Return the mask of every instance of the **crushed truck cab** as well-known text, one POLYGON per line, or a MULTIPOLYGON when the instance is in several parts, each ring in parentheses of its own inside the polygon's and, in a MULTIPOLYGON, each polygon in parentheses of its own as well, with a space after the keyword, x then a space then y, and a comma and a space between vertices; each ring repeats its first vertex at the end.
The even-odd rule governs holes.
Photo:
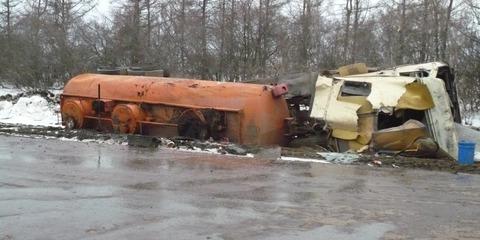
POLYGON ((337 76, 328 77, 318 75, 310 113, 311 118, 325 123, 325 128, 331 129, 331 140, 330 145, 337 151, 345 151, 349 150, 360 151, 370 147, 377 151, 410 154, 416 156, 441 157, 448 156, 453 157, 457 156, 457 138, 453 122, 460 119, 455 88, 451 78, 444 79, 440 78, 453 76, 447 64, 439 63, 430 63, 425 64, 404 66, 368 73, 367 69, 357 65, 352 65, 350 71, 340 68, 337 76), (362 74, 347 75, 352 72, 366 72, 362 74))

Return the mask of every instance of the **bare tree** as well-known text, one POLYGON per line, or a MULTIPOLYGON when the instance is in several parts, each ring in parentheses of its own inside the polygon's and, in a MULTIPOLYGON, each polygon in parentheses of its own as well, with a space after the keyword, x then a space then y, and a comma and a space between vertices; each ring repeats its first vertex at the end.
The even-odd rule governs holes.
POLYGON ((346 0, 345 15, 346 20, 345 23, 345 33, 343 51, 343 55, 344 63, 347 63, 348 55, 349 51, 350 35, 351 16, 353 9, 353 0, 346 0))
POLYGON ((405 61, 403 61, 403 55, 404 57, 406 47, 405 46, 405 34, 407 33, 406 28, 406 20, 407 22, 406 15, 406 11, 407 7, 406 0, 402 0, 399 7, 400 11, 400 22, 398 34, 398 49, 395 55, 396 55, 396 64, 401 64, 405 61))
POLYGON ((0 60, 0 79, 9 79, 19 85, 46 86, 57 81, 63 81, 80 72, 93 70, 100 65, 125 66, 159 66, 172 71, 174 75, 228 81, 247 81, 254 78, 277 77, 290 72, 311 71, 337 67, 346 63, 365 62, 369 65, 384 66, 405 63, 440 60, 448 61, 456 68, 465 93, 471 100, 480 90, 470 86, 480 83, 476 74, 480 60, 480 31, 473 21, 480 21, 480 7, 477 0, 381 0, 372 7, 368 1, 344 0, 341 18, 331 17, 332 8, 320 0, 124 0, 116 1, 111 18, 91 19, 85 15, 94 5, 92 0, 26 0, 21 2, 22 10, 15 7, 19 0, 0 0, 0 46, 3 50, 0 60))
POLYGON ((443 28, 441 35, 441 39, 440 58, 444 61, 448 60, 447 59, 446 53, 447 49, 448 33, 449 35, 451 17, 452 13, 453 5, 454 0, 449 0, 449 2, 448 6, 446 10, 446 17, 445 15, 444 20, 445 18, 443 28))

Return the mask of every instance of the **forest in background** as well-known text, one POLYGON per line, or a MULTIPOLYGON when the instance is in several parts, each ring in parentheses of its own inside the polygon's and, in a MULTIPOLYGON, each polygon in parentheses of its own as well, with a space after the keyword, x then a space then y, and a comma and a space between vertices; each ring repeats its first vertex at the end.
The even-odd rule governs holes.
POLYGON ((0 82, 26 87, 44 88, 61 83, 82 72, 93 72, 100 66, 111 67, 134 66, 152 67, 167 70, 174 75, 221 81, 242 81, 259 78, 276 77, 289 73, 319 71, 357 62, 365 62, 368 66, 385 67, 434 61, 448 62, 456 71, 458 90, 464 105, 474 110, 480 109, 480 1, 474 0, 300 0, 115 0, 110 14, 94 16, 88 14, 95 6, 96 0, 0 0, 0 82))

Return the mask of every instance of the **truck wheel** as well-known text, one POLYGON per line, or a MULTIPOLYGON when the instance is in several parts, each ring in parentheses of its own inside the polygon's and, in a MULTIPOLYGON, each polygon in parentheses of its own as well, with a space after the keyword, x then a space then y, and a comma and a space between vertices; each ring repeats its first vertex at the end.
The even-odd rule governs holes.
POLYGON ((118 133, 127 134, 132 134, 136 132, 138 128, 138 122, 144 120, 144 115, 142 111, 138 105, 132 104, 118 104, 113 110, 111 116, 112 121, 112 125, 114 132, 118 133))
POLYGON ((208 134, 207 124, 202 120, 203 116, 200 112, 195 112, 195 110, 187 110, 180 118, 178 121, 178 132, 180 136, 185 137, 202 140, 205 140, 209 137, 208 134))
POLYGON ((76 124, 74 119, 73 118, 68 116, 64 121, 64 123, 66 130, 70 130, 74 129, 76 124))
POLYGON ((64 126, 68 129, 82 128, 83 127, 84 117, 85 112, 79 100, 66 100, 64 104, 63 103, 61 111, 62 113, 62 122, 64 126))

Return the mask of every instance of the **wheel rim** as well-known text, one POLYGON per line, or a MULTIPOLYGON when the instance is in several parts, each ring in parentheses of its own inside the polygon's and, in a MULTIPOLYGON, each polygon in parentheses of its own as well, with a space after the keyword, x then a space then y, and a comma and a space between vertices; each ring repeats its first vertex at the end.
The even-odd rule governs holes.
POLYGON ((71 117, 67 117, 65 121, 65 127, 67 130, 71 130, 74 129, 76 124, 75 125, 75 120, 71 117))

